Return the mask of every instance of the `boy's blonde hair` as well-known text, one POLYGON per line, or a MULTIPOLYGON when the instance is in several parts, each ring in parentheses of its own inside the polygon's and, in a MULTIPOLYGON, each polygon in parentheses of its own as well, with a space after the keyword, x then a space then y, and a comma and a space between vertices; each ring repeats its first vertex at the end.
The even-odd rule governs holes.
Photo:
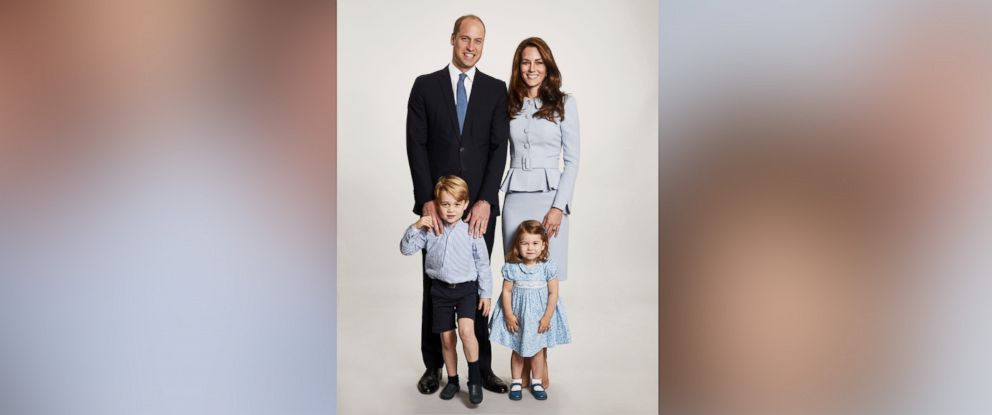
POLYGON ((441 191, 446 192, 456 199, 456 201, 468 201, 469 197, 469 191, 467 183, 458 176, 450 175, 439 178, 434 190, 434 195, 435 199, 440 199, 441 191))

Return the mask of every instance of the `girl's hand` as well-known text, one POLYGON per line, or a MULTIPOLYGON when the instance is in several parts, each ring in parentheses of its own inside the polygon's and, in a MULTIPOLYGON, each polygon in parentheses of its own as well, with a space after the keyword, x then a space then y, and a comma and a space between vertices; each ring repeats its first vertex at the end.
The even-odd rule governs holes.
POLYGON ((538 333, 542 333, 547 332, 550 328, 550 319, 548 318, 542 318, 539 322, 539 324, 538 333))
POLYGON ((414 225, 415 228, 424 228, 428 229, 433 227, 434 222, 432 217, 425 215, 418 220, 414 225))
POLYGON ((562 210, 555 208, 551 208, 544 218, 543 225, 547 232, 549 237, 557 237, 562 220, 563 214, 562 210))
POLYGON ((512 314, 506 314, 504 318, 508 332, 515 334, 519 329, 518 325, 518 321, 516 316, 512 314))

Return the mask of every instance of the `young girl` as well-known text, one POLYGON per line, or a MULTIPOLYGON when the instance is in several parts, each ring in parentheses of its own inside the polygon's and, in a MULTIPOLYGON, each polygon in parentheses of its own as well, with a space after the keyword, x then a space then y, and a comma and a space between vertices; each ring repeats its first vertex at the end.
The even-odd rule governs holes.
POLYGON ((513 237, 512 247, 502 271, 504 281, 501 295, 490 322, 490 339, 512 349, 511 364, 512 382, 509 395, 511 400, 520 400, 522 396, 522 375, 525 358, 529 360, 532 368, 531 393, 538 400, 547 400, 547 394, 541 383, 545 364, 542 351, 546 348, 572 342, 565 311, 558 299, 557 267, 553 261, 549 261, 548 235, 541 223, 535 220, 528 220, 519 225, 513 237))

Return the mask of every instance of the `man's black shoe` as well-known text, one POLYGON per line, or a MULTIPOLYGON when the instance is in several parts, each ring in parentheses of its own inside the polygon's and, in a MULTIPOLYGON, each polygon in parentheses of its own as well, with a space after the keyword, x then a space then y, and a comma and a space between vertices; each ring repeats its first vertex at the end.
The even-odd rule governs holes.
POLYGON ((440 369, 427 369, 417 383, 417 387, 420 392, 424 394, 431 394, 437 391, 439 387, 440 373, 440 369))
POLYGON ((504 383, 502 379, 492 373, 488 373, 483 375, 483 384, 484 388, 493 392, 498 393, 508 393, 508 386, 504 383))

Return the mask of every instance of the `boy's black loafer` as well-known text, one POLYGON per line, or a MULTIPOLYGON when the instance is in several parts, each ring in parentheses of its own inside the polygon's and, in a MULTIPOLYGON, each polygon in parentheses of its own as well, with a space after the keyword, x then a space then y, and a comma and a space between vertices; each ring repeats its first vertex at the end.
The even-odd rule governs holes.
POLYGON ((473 384, 468 385, 469 390, 469 394, 470 402, 477 405, 483 401, 483 389, 481 385, 473 384))
MULTIPOLYGON (((445 400, 449 400, 453 398, 460 390, 460 386, 456 383, 447 383, 440 393, 440 398, 445 400)), ((471 385, 470 388, 471 391, 471 385)))

